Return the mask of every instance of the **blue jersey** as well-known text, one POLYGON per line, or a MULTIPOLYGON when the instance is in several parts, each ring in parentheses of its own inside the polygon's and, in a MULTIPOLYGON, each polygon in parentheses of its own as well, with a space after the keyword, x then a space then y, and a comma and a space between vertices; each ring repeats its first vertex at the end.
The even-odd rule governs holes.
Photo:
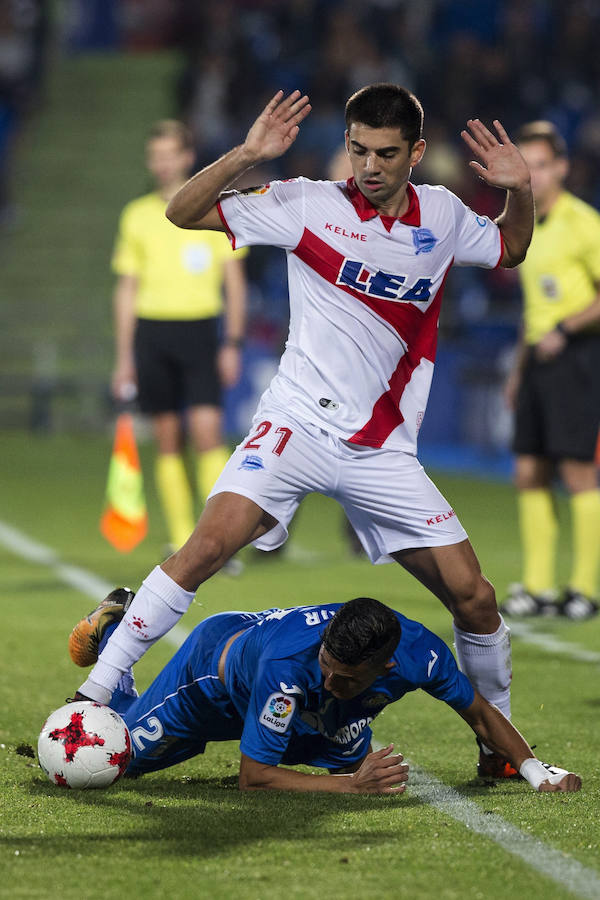
MULTIPOLYGON (((321 735, 329 749, 322 764, 334 768, 359 759, 367 752, 372 734, 370 724, 386 705, 419 688, 460 711, 473 703, 474 691, 468 679, 460 672, 450 649, 442 640, 422 625, 396 612, 401 625, 401 638, 392 658, 395 665, 358 696, 350 700, 340 700, 324 689, 318 657, 323 629, 342 603, 268 611, 260 616, 231 644, 226 661, 225 678, 227 694, 244 723, 240 745, 242 753, 261 763, 269 764, 310 762, 303 758, 302 747, 309 745, 311 736, 321 735)), ((312 764, 319 764, 313 757, 312 764)))

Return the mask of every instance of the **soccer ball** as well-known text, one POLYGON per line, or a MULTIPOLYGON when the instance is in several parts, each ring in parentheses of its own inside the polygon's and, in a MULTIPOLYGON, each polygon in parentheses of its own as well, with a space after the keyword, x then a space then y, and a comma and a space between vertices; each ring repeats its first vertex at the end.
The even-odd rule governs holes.
POLYGON ((131 739, 126 724, 118 714, 108 707, 92 701, 78 701, 64 705, 50 715, 43 727, 38 740, 38 758, 41 767, 51 782, 62 787, 81 789, 106 787, 113 783, 124 773, 131 759, 131 739))

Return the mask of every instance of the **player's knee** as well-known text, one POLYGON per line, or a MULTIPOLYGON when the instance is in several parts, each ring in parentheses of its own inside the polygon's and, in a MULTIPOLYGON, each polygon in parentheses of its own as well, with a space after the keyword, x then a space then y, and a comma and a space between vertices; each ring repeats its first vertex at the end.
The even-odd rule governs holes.
POLYGON ((495 630, 498 616, 495 591, 493 586, 483 575, 479 574, 470 580, 455 597, 452 611, 457 625, 464 631, 473 632, 495 630))

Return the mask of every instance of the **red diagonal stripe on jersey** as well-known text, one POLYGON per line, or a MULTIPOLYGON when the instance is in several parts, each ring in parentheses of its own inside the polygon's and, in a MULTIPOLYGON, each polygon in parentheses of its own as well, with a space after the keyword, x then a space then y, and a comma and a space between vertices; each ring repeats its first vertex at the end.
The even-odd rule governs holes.
POLYGON ((389 389, 379 398, 374 407, 371 418, 362 428, 349 439, 350 442, 373 447, 382 447, 393 430, 405 421, 399 407, 403 393, 413 374, 423 358, 434 362, 437 342, 437 324, 442 297, 449 266, 433 302, 424 313, 420 329, 400 360, 396 369, 389 380, 389 389))
POLYGON ((433 301, 424 312, 411 302, 404 303, 371 297, 346 285, 337 284, 337 278, 344 261, 345 257, 306 228, 301 240, 294 252, 298 257, 326 280, 370 308, 382 319, 392 325, 405 345, 406 349, 388 383, 389 388, 376 403, 370 420, 349 441, 375 447, 381 447, 394 429, 404 421, 399 405, 405 388, 423 357, 434 363, 437 343, 437 325, 444 286, 451 263, 433 301))

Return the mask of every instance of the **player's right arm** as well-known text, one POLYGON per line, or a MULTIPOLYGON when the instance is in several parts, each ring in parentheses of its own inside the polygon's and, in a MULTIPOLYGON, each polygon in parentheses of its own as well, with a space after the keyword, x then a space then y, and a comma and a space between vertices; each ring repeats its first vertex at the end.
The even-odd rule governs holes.
POLYGON ((408 765, 403 764, 402 754, 392 754, 393 743, 376 752, 367 754, 357 771, 349 774, 326 774, 318 775, 308 774, 277 766, 261 763, 242 753, 239 780, 240 790, 282 790, 300 792, 319 792, 373 794, 392 794, 405 792, 408 776, 408 765))
POLYGON ((113 296, 113 308, 115 335, 115 364, 112 377, 112 388, 113 396, 118 400, 125 400, 130 399, 137 382, 133 348, 136 316, 135 305, 138 286, 138 278, 134 275, 119 275, 113 296))
POLYGON ((247 170, 261 163, 282 156, 295 140, 299 131, 299 125, 312 109, 306 96, 301 96, 297 90, 284 99, 283 91, 279 91, 270 101, 251 127, 243 144, 234 148, 218 160, 200 171, 189 180, 170 201, 166 211, 167 218, 178 227, 189 229, 225 230, 216 206, 221 193, 247 170))

